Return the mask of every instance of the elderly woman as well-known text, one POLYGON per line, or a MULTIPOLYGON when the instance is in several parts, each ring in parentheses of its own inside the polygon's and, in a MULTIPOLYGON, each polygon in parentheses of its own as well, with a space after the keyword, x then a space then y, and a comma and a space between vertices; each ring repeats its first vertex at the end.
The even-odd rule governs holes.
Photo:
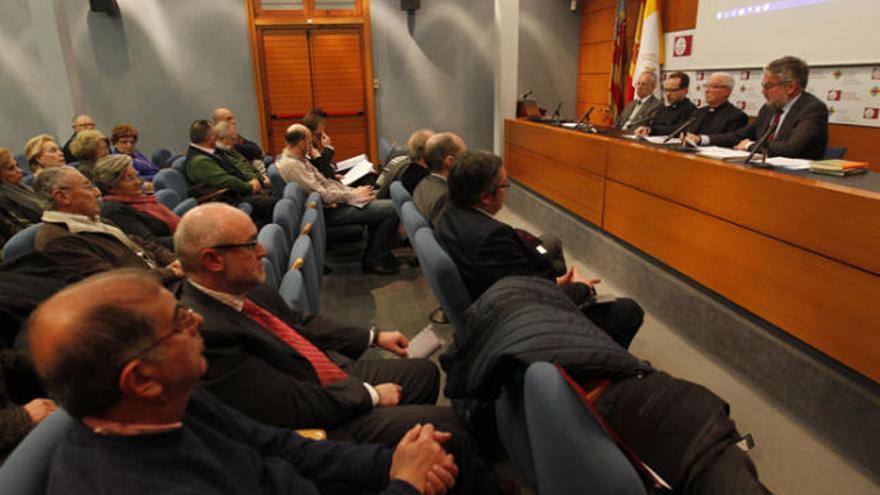
POLYGON ((35 174, 42 168, 47 167, 55 167, 65 165, 64 154, 53 136, 46 134, 42 134, 31 138, 27 142, 24 149, 24 154, 27 160, 32 173, 35 174))
POLYGON ((155 196, 145 194, 141 186, 141 181, 132 164, 132 159, 129 155, 116 154, 99 159, 95 166, 93 181, 101 191, 103 196, 102 216, 111 220, 127 234, 157 241, 168 249, 173 249, 172 237, 180 218, 163 204, 158 203, 155 196))
POLYGON ((8 149, 0 147, 0 245, 4 244, 15 233, 34 223, 40 222, 44 203, 30 188, 21 184, 22 174, 21 170, 8 149))
POLYGON ((138 130, 130 124, 119 124, 112 129, 110 141, 114 148, 113 152, 116 154, 124 154, 131 157, 133 166, 139 175, 146 181, 152 182, 154 176, 159 171, 159 167, 154 164, 145 156, 136 149, 136 145, 138 140, 138 130))
POLYGON ((108 141, 105 135, 99 131, 95 130, 84 130, 75 135, 71 143, 70 148, 71 152, 78 161, 76 168, 87 178, 93 180, 93 169, 97 160, 105 156, 109 155, 109 148, 108 141))
POLYGON ((215 152, 222 159, 234 164, 248 179, 258 178, 265 192, 271 192, 271 185, 263 163, 258 160, 254 162, 250 162, 239 152, 235 149, 234 145, 238 138, 235 120, 229 121, 221 121, 214 124, 213 129, 217 137, 215 145, 215 152), (256 167, 258 163, 260 168, 256 167))

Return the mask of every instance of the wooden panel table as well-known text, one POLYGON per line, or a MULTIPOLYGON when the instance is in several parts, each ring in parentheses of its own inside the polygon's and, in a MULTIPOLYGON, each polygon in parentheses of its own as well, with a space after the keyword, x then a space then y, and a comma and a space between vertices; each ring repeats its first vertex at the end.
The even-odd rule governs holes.
POLYGON ((518 120, 506 121, 505 160, 510 176, 533 190, 873 380, 880 382, 880 193, 814 179, 712 160, 617 138, 589 134, 518 120))

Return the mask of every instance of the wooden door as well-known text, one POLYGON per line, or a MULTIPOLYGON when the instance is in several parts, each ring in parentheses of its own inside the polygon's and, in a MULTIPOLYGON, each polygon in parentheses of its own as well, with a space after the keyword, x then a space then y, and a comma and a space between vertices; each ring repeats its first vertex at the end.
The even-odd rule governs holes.
POLYGON ((313 105, 312 79, 309 48, 308 31, 299 29, 267 29, 262 31, 261 44, 264 63, 263 70, 265 115, 267 116, 267 128, 269 135, 269 150, 273 155, 279 153, 285 147, 284 138, 287 127, 296 122, 309 112, 313 105))

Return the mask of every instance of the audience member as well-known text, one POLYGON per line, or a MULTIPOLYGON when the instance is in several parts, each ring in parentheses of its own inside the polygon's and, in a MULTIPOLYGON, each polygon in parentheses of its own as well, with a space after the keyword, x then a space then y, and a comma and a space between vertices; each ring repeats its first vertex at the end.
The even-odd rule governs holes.
POLYGON ((192 196, 200 200, 200 202, 213 200, 236 204, 245 201, 253 206, 253 219, 261 226, 271 222, 276 198, 261 196, 262 186, 258 177, 249 177, 234 164, 221 157, 216 151, 216 143, 217 137, 211 123, 205 120, 196 120, 190 125, 190 142, 186 158, 185 171, 192 186, 190 191, 192 196))
POLYGON ((66 155, 62 152, 54 138, 50 135, 46 134, 41 134, 28 140, 24 148, 24 154, 32 174, 36 174, 40 169, 48 167, 55 167, 65 165, 66 159, 66 155))
POLYGON ((324 209, 327 226, 339 225, 362 224, 368 226, 368 241, 362 260, 362 269, 364 273, 372 273, 385 275, 399 273, 398 263, 391 251, 399 224, 399 219, 394 211, 392 201, 385 199, 376 199, 374 191, 369 186, 350 187, 325 177, 319 170, 306 159, 311 143, 311 132, 303 124, 294 124, 288 128, 285 139, 287 144, 281 157, 275 164, 284 181, 297 183, 308 193, 315 191, 319 193, 323 202, 330 207, 324 209))
POLYGON ((662 101, 655 96, 654 92, 656 88, 657 77, 654 72, 644 72, 637 78, 635 90, 636 93, 634 99, 627 104, 615 120, 615 127, 625 130, 631 130, 633 125, 639 122, 646 122, 659 111, 663 105, 662 101))
POLYGON ((455 484, 457 466, 438 444, 449 440, 449 434, 437 431, 430 425, 417 425, 405 433, 393 452, 380 446, 306 440, 289 429, 265 426, 221 404, 216 398, 194 386, 207 369, 199 329, 203 317, 181 304, 151 278, 136 271, 117 271, 80 282, 56 294, 35 311, 29 326, 29 344, 39 376, 51 394, 77 421, 54 451, 47 481, 47 493, 111 493, 148 494, 187 491, 195 493, 346 493, 379 492, 388 494, 444 493, 455 484))
POLYGON ((431 173, 420 182, 413 195, 413 202, 416 208, 431 224, 435 225, 440 216, 447 208, 449 191, 447 181, 449 170, 461 154, 467 150, 465 143, 459 136, 453 133, 440 133, 432 136, 426 143, 426 162, 431 173))
POLYGON ((634 300, 623 298, 604 304, 594 304, 595 291, 593 285, 598 279, 589 280, 580 278, 573 267, 561 276, 557 276, 556 267, 543 246, 537 243, 537 237, 527 233, 520 234, 510 226, 492 218, 503 208, 506 188, 510 187, 506 171, 500 158, 490 152, 477 151, 463 153, 451 170, 448 179, 451 205, 438 221, 435 230, 437 238, 456 264, 471 298, 475 300, 493 284, 503 278, 516 275, 528 275, 554 280, 581 309, 584 315, 605 331, 623 347, 627 348, 641 325, 644 312, 634 300))
POLYGON ((226 161, 234 164, 245 176, 249 180, 256 178, 260 181, 262 189, 261 193, 271 193, 271 184, 262 161, 258 160, 251 162, 234 147, 237 136, 236 125, 234 119, 229 121, 221 121, 213 124, 213 128, 217 138, 215 145, 215 150, 219 158, 226 161))
POLYGON ((70 144, 70 150, 77 161, 76 167, 87 179, 92 180, 94 166, 97 160, 110 154, 108 140, 100 131, 94 130, 83 130, 76 134, 70 144))
POLYGON ((73 167, 66 166, 42 170, 35 180, 35 190, 49 203, 42 217, 42 224, 36 233, 35 249, 44 253, 52 259, 84 276, 117 268, 129 267, 149 270, 167 284, 183 276, 173 253, 156 243, 130 237, 117 227, 101 220, 98 198, 100 194, 95 186, 73 167))
POLYGON ((80 132, 86 130, 96 130, 96 125, 94 121, 89 115, 83 114, 76 114, 71 121, 71 126, 73 130, 73 133, 64 145, 62 149, 64 157, 65 163, 72 163, 76 161, 76 159, 70 148, 72 142, 75 136, 80 132))
POLYGON ((0 147, 0 247, 14 234, 32 224, 40 222, 44 203, 29 187, 22 185, 22 171, 8 149, 0 147))
POLYGON ((264 154, 263 151, 258 144, 243 137, 237 131, 237 120, 233 113, 227 108, 221 107, 214 110, 212 114, 212 123, 226 122, 230 125, 232 133, 231 137, 232 143, 236 150, 250 162, 257 161, 262 162, 264 154))
POLYGON ((171 210, 157 201, 156 196, 145 194, 141 184, 141 179, 133 166, 131 156, 118 154, 107 156, 97 161, 94 171, 94 182, 103 194, 102 216, 109 219, 127 234, 158 242, 168 249, 173 249, 172 237, 180 218, 171 210))
POLYGON ((30 430, 55 410, 57 406, 53 401, 48 399, 27 355, 20 351, 2 349, 0 353, 0 464, 30 430))
POLYGON ((805 90, 808 82, 809 68, 804 61, 795 57, 787 56, 772 61, 765 67, 762 85, 762 91, 767 103, 762 106, 757 117, 752 123, 737 131, 696 137, 696 142, 703 145, 714 145, 752 151, 756 142, 766 135, 765 146, 769 156, 780 156, 810 159, 823 159, 828 140, 828 108, 823 102, 805 90))
POLYGON ((717 72, 710 75, 705 86, 706 105, 696 110, 693 123, 688 126, 686 130, 688 139, 692 142, 699 142, 699 135, 716 134, 736 131, 746 126, 748 122, 748 118, 746 114, 728 101, 734 85, 734 79, 729 73, 717 72))
POLYGON ((114 147, 113 152, 116 154, 123 154, 132 157, 132 164, 138 175, 151 184, 155 175, 159 171, 159 167, 152 162, 135 148, 138 141, 139 133, 137 129, 130 124, 119 124, 112 129, 111 136, 111 143, 114 147))
POLYGON ((663 84, 667 105, 659 109, 650 123, 639 127, 635 130, 635 134, 640 136, 651 135, 669 135, 691 118, 696 108, 687 96, 689 85, 689 76, 682 72, 676 72, 668 76, 663 84))
POLYGON ((264 423, 291 428, 314 427, 326 428, 330 438, 394 445, 416 422, 428 421, 453 434, 451 446, 462 469, 463 484, 467 485, 474 463, 467 434, 454 409, 433 406, 437 398, 440 377, 434 364, 424 359, 358 359, 371 344, 405 357, 408 341, 402 334, 344 324, 317 314, 306 318, 288 308, 275 291, 265 286, 262 259, 267 253, 257 241, 257 229, 244 213, 227 205, 207 203, 185 214, 175 235, 175 247, 187 277, 178 290, 179 301, 205 317, 202 330, 209 367, 202 384, 224 402, 264 423))
POLYGON ((334 179, 336 175, 336 169, 333 160, 335 152, 330 136, 325 132, 326 114, 319 108, 314 108, 299 122, 310 130, 311 134, 311 146, 307 158, 310 163, 323 175, 327 178, 334 179))
MULTIPOLYGON (((401 180, 406 171, 413 162, 418 162, 423 168, 427 168, 425 161, 425 148, 427 141, 435 133, 431 130, 425 129, 421 129, 413 132, 407 143, 407 155, 397 157, 391 160, 384 169, 376 181, 376 186, 379 188, 376 194, 378 198, 383 199, 390 198, 390 187, 393 182, 401 180)), ((408 191, 412 194, 414 191, 408 191)))

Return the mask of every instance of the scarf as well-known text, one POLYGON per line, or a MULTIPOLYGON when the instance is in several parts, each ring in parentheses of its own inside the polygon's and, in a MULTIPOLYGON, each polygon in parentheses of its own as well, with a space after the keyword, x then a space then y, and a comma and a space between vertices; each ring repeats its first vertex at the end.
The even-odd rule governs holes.
POLYGON ((102 198, 106 201, 112 201, 124 204, 129 206, 136 210, 141 212, 166 224, 171 234, 174 234, 180 218, 167 207, 157 202, 156 197, 149 195, 132 196, 128 195, 107 195, 102 198))

